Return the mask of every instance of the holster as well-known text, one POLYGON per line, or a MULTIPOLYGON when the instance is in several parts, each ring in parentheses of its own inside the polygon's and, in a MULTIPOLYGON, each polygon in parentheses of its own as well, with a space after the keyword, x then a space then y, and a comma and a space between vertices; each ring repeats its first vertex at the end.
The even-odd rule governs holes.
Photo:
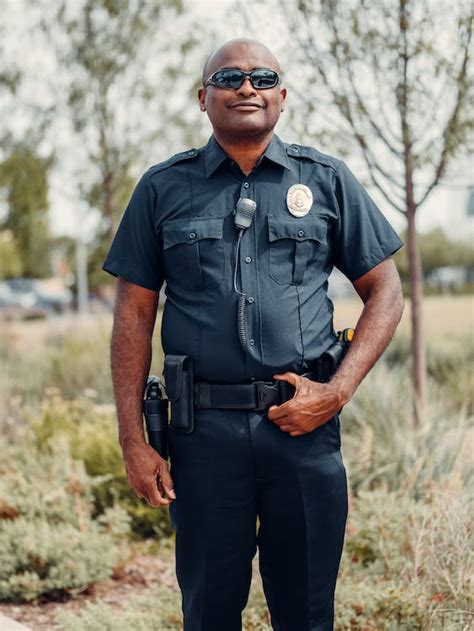
POLYGON ((163 373, 166 391, 171 407, 171 426, 174 431, 185 433, 190 433, 194 431, 193 377, 193 368, 191 356, 183 355, 165 355, 163 373))

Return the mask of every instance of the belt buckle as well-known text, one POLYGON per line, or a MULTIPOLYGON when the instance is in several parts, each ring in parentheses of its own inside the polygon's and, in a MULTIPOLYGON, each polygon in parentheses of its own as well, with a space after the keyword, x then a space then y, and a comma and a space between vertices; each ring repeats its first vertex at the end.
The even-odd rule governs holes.
POLYGON ((257 411, 263 411, 271 405, 279 403, 279 397, 280 393, 279 382, 271 382, 257 381, 253 383, 256 387, 257 398, 258 404, 254 409, 257 411), (271 395, 275 395, 276 393, 276 397, 271 395))

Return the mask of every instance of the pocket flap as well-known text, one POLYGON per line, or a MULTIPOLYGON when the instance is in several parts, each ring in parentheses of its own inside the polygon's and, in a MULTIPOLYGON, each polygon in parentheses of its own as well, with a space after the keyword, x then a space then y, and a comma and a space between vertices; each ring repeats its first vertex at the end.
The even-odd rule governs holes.
POLYGON ((321 242, 325 241, 325 237, 327 230, 327 222, 323 219, 315 219, 313 215, 311 222, 307 220, 303 222, 301 219, 295 218, 294 219, 268 216, 269 241, 274 241, 278 239, 290 238, 300 241, 311 239, 321 242))
POLYGON ((218 218, 213 217, 211 218, 197 218, 182 220, 177 220, 165 223, 163 226, 163 248, 165 249, 180 243, 192 244, 199 240, 209 238, 217 239, 222 238, 224 217, 218 218))

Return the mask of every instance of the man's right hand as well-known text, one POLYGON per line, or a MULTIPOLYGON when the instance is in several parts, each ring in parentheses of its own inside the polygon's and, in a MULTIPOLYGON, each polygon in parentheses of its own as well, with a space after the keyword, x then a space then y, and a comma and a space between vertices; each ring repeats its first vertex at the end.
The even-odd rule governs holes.
POLYGON ((144 443, 130 445, 123 448, 123 453, 128 482, 138 497, 145 499, 149 505, 154 507, 163 506, 168 506, 176 497, 173 487, 173 482, 169 471, 168 462, 159 455, 154 449, 144 442, 144 443))

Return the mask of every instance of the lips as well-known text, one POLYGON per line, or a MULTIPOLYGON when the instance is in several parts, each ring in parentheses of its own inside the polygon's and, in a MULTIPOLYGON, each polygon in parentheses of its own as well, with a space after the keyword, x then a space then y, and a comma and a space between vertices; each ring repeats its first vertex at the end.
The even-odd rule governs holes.
POLYGON ((232 109, 251 110, 261 109, 262 107, 260 104, 252 102, 238 102, 228 106, 232 109))

